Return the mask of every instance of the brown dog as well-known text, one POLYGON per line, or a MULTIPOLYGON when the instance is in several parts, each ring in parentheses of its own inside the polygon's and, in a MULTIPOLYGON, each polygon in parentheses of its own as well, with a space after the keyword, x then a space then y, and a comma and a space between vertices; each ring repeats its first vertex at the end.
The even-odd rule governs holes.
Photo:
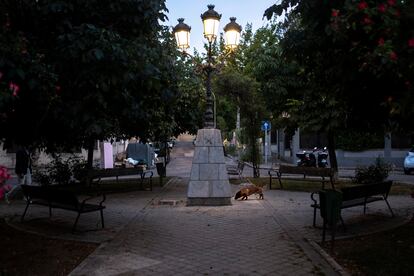
POLYGON ((260 199, 263 199, 263 189, 260 187, 259 187, 252 185, 253 186, 248 186, 243 188, 239 191, 236 193, 235 198, 236 200, 240 198, 242 199, 240 200, 247 200, 250 195, 254 194, 258 194, 260 199))

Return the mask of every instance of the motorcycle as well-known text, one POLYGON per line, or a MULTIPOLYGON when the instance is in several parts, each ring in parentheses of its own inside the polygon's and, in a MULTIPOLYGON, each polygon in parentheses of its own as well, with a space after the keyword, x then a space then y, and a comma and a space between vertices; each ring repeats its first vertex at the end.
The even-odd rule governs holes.
POLYGON ((327 149, 325 146, 322 151, 321 149, 318 153, 317 159, 318 167, 323 168, 327 167, 328 165, 328 154, 327 149))
POLYGON ((312 152, 304 151, 296 153, 296 155, 298 158, 297 162, 297 166, 316 167, 317 164, 316 159, 315 153, 317 149, 318 148, 314 148, 314 149, 312 152))

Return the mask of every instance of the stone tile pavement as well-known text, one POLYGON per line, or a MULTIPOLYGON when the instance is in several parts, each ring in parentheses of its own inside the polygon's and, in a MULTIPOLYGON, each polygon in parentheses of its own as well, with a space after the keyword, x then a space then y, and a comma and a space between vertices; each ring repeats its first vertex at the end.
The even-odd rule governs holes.
POLYGON ((186 186, 189 179, 176 178, 160 196, 160 200, 176 200, 181 202, 174 206, 151 204, 144 212, 140 214, 110 242, 102 246, 73 271, 70 275, 310 275, 322 272, 327 275, 335 275, 334 270, 319 256, 311 256, 287 234, 285 230, 271 212, 261 200, 253 199, 246 201, 233 201, 233 206, 211 207, 188 207, 184 206, 186 186))

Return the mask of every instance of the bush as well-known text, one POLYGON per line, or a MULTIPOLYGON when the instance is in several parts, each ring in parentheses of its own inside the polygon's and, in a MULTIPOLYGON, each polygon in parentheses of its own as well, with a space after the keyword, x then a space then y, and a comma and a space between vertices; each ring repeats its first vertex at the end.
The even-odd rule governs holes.
POLYGON ((225 146, 225 153, 226 155, 235 156, 237 153, 237 147, 234 145, 229 145, 225 146))
POLYGON ((390 171, 391 171, 391 165, 385 162, 382 158, 378 157, 375 162, 375 164, 368 166, 360 166, 356 168, 355 173, 355 177, 353 180, 353 182, 362 184, 366 184, 380 182, 384 181, 388 176, 390 171))
POLYGON ((70 184, 78 180, 82 180, 86 175, 86 162, 83 158, 75 156, 64 158, 60 155, 54 155, 53 160, 49 165, 43 168, 37 168, 33 175, 34 181, 41 185, 64 184, 70 184))

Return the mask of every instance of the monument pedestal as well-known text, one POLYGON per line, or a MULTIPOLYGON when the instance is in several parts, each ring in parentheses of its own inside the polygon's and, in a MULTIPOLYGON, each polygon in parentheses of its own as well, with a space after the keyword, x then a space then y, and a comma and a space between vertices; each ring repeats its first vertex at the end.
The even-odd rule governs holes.
POLYGON ((210 206, 231 205, 231 192, 225 161, 221 133, 219 129, 202 129, 198 130, 190 178, 187 196, 187 206, 210 206))

